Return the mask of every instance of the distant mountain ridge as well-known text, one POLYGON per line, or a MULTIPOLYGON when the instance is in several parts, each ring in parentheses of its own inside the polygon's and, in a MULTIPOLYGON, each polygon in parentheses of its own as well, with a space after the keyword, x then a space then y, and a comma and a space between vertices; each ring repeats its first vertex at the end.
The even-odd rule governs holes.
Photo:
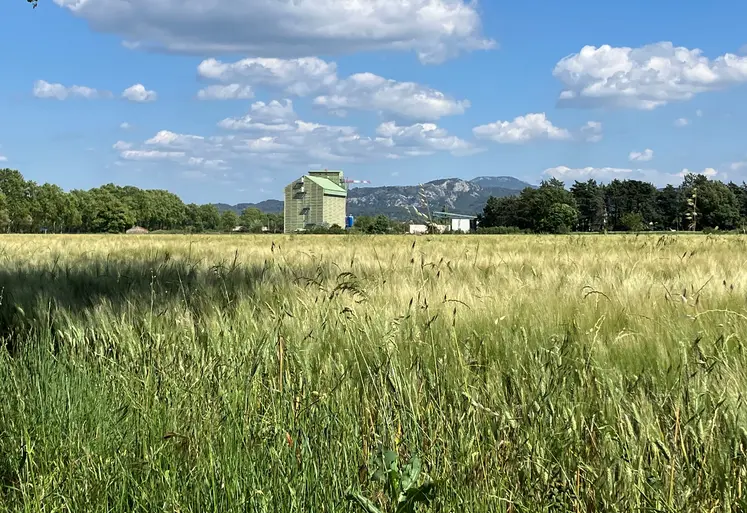
MULTIPOLYGON (((489 196, 502 197, 516 195, 525 188, 535 186, 510 176, 483 177, 467 180, 452 178, 433 180, 422 185, 429 206, 432 212, 445 208, 449 211, 475 215, 481 212, 489 196)), ((404 186, 357 187, 348 190, 348 213, 355 216, 383 214, 395 219, 410 220, 414 218, 413 206, 421 210, 418 185, 404 186)), ((215 204, 220 211, 231 210, 240 213, 244 208, 255 207, 266 213, 281 213, 283 209, 283 202, 279 200, 267 200, 256 204, 242 203, 237 205, 215 204)))
POLYGON ((274 214, 283 212, 284 202, 280 200, 271 199, 256 203, 241 203, 234 205, 232 205, 221 203, 214 204, 221 213, 227 210, 231 210, 239 214, 246 208, 256 208, 265 213, 270 213, 274 214))

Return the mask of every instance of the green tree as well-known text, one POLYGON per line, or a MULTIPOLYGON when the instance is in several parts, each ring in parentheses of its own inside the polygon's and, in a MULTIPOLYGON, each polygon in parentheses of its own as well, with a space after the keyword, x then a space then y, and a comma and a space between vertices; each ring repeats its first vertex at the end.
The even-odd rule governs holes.
POLYGON ((595 180, 590 179, 585 182, 576 181, 571 188, 571 192, 575 200, 579 216, 579 229, 582 231, 600 231, 603 225, 605 208, 604 198, 604 194, 603 190, 595 180))
POLYGON ((682 225, 682 221, 684 213, 684 203, 683 196, 680 190, 671 185, 668 185, 661 190, 657 192, 656 207, 658 213, 660 226, 669 229, 680 229, 682 225))
POLYGON ((237 226, 239 222, 239 217, 234 211, 230 210, 225 210, 221 215, 220 222, 220 226, 223 231, 229 232, 233 230, 237 226))
POLYGON ((519 197, 503 197, 501 198, 490 196, 487 201, 482 213, 478 215, 478 224, 483 228, 501 227, 518 226, 516 219, 517 206, 520 201, 519 197))
POLYGON ((33 186, 25 180, 23 176, 19 171, 10 169, 2 169, 0 172, 0 191, 6 196, 6 205, 9 222, 8 225, 8 230, 16 232, 22 232, 27 231, 31 228, 33 221, 31 216, 32 202, 32 194, 33 186))
POLYGON ((267 222, 267 216, 258 209, 253 207, 247 207, 242 212, 239 218, 239 224, 247 231, 255 233, 260 232, 267 222))
POLYGON ((645 227, 643 217, 640 213, 626 212, 622 217, 621 222, 621 226, 625 228, 626 230, 635 232, 642 231, 645 227))
POLYGON ((738 226, 740 221, 740 207, 737 198, 732 189, 722 182, 710 179, 704 175, 688 174, 683 178, 682 191, 686 198, 691 198, 693 189, 697 189, 697 198, 695 210, 697 217, 697 229, 711 228, 732 229, 738 226))
POLYGON ((198 211, 200 222, 204 230, 217 230, 220 226, 220 213, 217 207, 211 204, 201 205, 198 207, 198 211))
POLYGON ((565 203, 554 203, 549 209, 546 215, 541 220, 538 229, 543 232, 558 234, 567 233, 571 231, 578 221, 578 212, 576 208, 569 204, 565 203))
POLYGON ((378 214, 375 218, 371 226, 369 233, 378 234, 385 234, 389 232, 390 226, 390 221, 388 217, 382 214, 378 214))

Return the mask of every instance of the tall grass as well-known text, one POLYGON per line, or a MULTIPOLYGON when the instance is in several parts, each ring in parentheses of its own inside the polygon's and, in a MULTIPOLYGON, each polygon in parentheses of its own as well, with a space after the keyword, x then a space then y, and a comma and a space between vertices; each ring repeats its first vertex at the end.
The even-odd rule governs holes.
POLYGON ((346 492, 359 492, 384 511, 395 511, 382 484, 374 479, 371 461, 390 449, 405 459, 418 456, 437 493, 429 510, 445 512, 642 511, 747 511, 747 359, 746 355, 747 237, 661 236, 341 237, 185 236, 4 236, 0 241, 0 329, 5 341, 0 356, 0 511, 354 512, 346 492))

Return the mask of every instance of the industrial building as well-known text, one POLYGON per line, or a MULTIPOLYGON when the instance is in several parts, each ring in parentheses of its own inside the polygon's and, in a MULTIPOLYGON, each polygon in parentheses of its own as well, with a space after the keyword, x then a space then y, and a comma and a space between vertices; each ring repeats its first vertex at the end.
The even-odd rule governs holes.
POLYGON ((284 233, 291 233, 307 230, 316 227, 345 226, 346 220, 347 188, 342 171, 324 170, 310 171, 305 175, 286 186, 284 192, 284 233))
POLYGON ((443 220, 447 220, 450 225, 450 230, 453 232, 461 232, 466 233, 473 231, 477 228, 477 217, 475 216, 454 213, 446 212, 435 212, 433 217, 443 220))

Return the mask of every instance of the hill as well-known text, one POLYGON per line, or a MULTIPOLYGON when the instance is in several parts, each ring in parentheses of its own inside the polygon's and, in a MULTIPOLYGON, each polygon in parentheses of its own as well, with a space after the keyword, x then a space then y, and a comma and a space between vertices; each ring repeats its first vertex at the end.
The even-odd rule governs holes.
MULTIPOLYGON (((528 183, 508 176, 479 177, 469 181, 455 178, 439 179, 422 184, 431 211, 447 210, 466 214, 476 214, 481 212, 489 196, 504 197, 518 194, 522 189, 533 186, 528 183)), ((404 186, 356 187, 348 191, 348 212, 354 216, 383 214, 395 219, 408 220, 413 218, 413 207, 420 208, 419 191, 420 185, 404 186)), ((267 200, 256 204, 243 203, 234 206, 223 204, 215 205, 222 211, 230 209, 240 213, 244 208, 255 207, 267 213, 279 213, 283 211, 283 202, 278 200, 267 200)))
POLYGON ((247 208, 256 208, 265 213, 282 213, 284 202, 280 200, 271 199, 256 203, 241 203, 234 205, 230 205, 222 203, 217 203, 215 205, 221 213, 227 210, 231 210, 240 215, 243 210, 247 208))

